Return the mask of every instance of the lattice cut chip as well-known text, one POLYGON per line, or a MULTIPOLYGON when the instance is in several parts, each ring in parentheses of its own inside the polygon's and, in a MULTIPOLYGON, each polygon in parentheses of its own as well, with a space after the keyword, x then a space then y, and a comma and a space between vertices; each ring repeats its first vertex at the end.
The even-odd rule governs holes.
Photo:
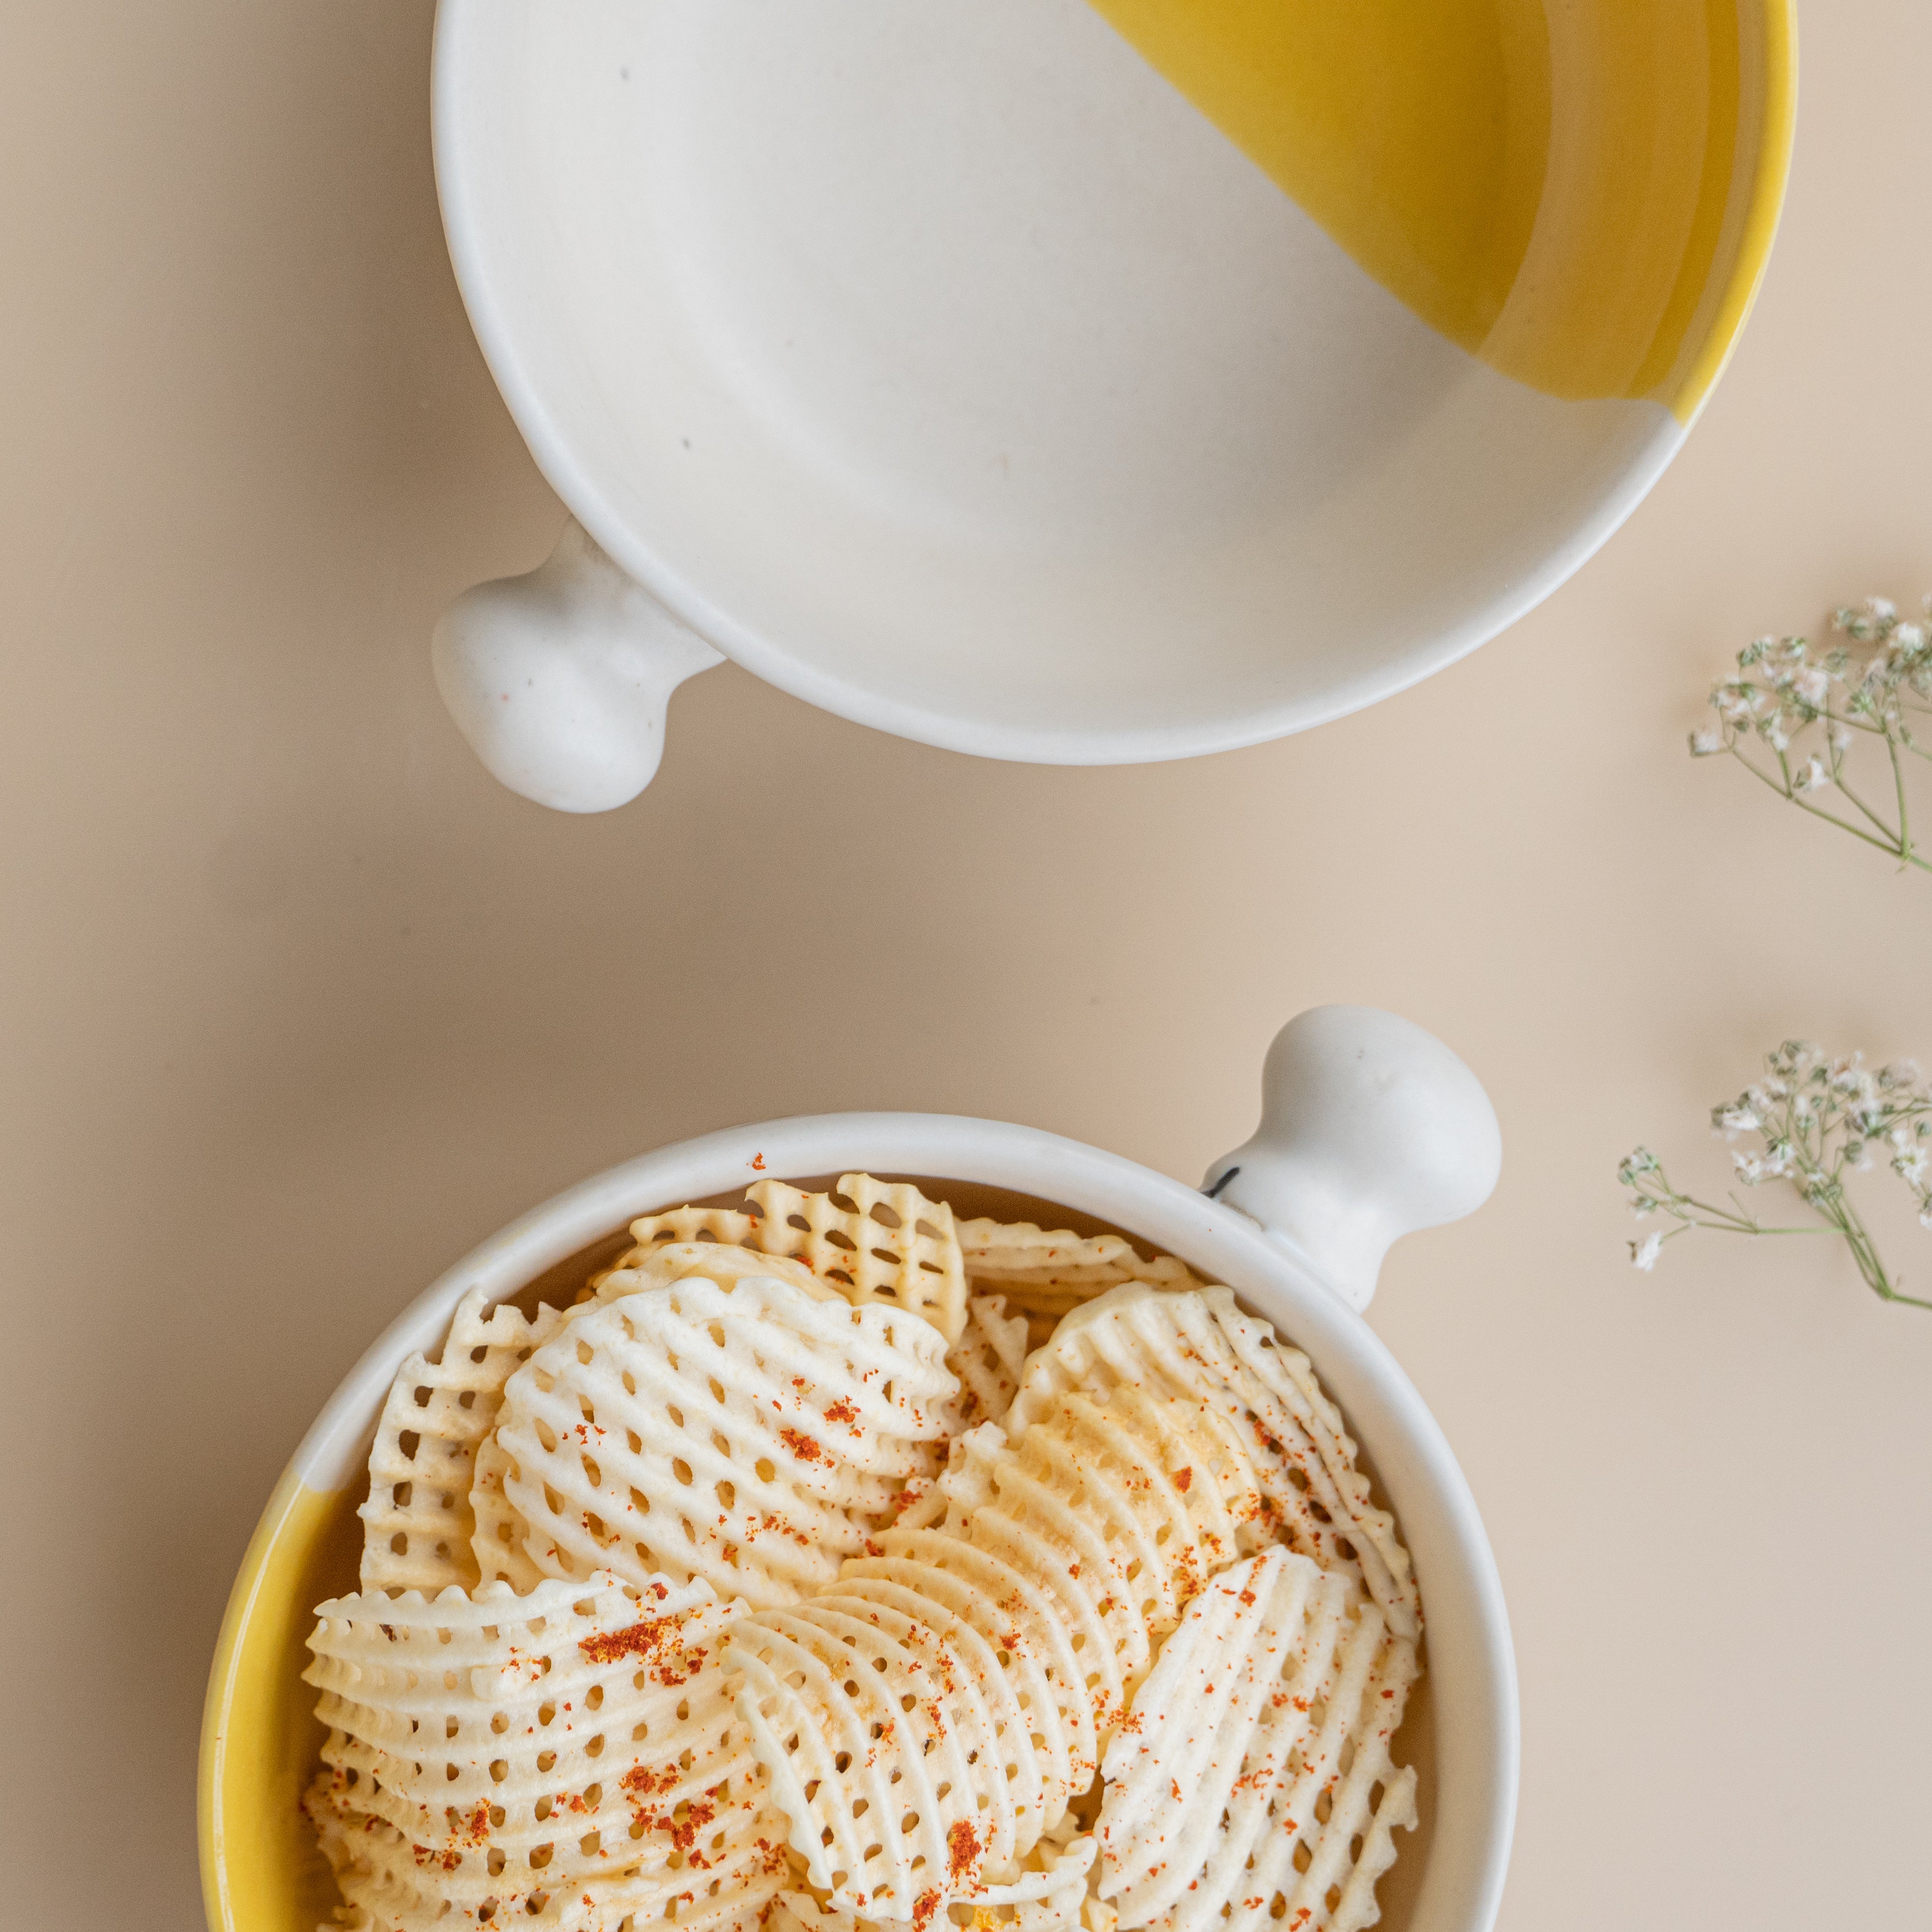
POLYGON ((1104 1740, 1184 1606, 1214 1572, 1239 1558, 1245 1526, 1258 1520, 1262 1504, 1231 1427, 1213 1410, 1130 1386, 1113 1390, 1103 1400, 1073 1390, 1034 1406, 1034 1419, 1015 1433, 986 1426, 958 1439, 940 1486, 949 1500, 945 1532, 998 1557, 1046 1594, 1078 1650, 1096 1733, 1104 1740))
POLYGON ((688 1206, 640 1218, 631 1225, 634 1246, 619 1259, 618 1270, 642 1270, 654 1252, 665 1246, 710 1244, 743 1249, 792 1262, 857 1306, 878 1301, 911 1310, 938 1328, 949 1344, 958 1342, 966 1319, 964 1277, 950 1206, 929 1200, 910 1184, 889 1184, 856 1173, 842 1177, 836 1194, 808 1193, 779 1180, 760 1180, 746 1190, 750 1211, 688 1206))
POLYGON ((476 1922, 568 1923, 600 1928, 694 1917, 749 1927, 784 1880, 784 1819, 770 1808, 764 1776, 728 1696, 720 1642, 744 1605, 720 1602, 702 1582, 636 1589, 604 1573, 578 1584, 547 1580, 523 1598, 499 1583, 424 1600, 418 1592, 339 1598, 320 1606, 305 1680, 318 1688, 327 1783, 310 1798, 310 1816, 337 1813, 334 1857, 351 1849, 344 1893, 376 1918, 407 1916, 409 1886, 476 1922))
POLYGON ((943 1364, 944 1340, 920 1318, 894 1308, 817 1300, 788 1281, 753 1276, 726 1288, 700 1276, 638 1291, 582 1311, 510 1381, 495 1440, 512 1466, 502 1478, 506 1502, 529 1526, 522 1550, 544 1574, 582 1575, 603 1566, 633 1581, 698 1576, 759 1606, 787 1602, 834 1581, 840 1558, 862 1549, 870 1528, 890 1516, 903 1483, 926 1470, 956 1382, 943 1364))
MULTIPOLYGON (((596 1278, 590 1299, 600 1304, 649 1287, 665 1286, 676 1280, 703 1278, 726 1290, 746 1279, 781 1280, 796 1287, 811 1298, 848 1306, 850 1298, 835 1286, 820 1280, 803 1263, 786 1256, 766 1255, 754 1248, 702 1241, 670 1241, 633 1250, 619 1267, 596 1278)), ((758 1225, 751 1216, 735 1216, 751 1230, 758 1225)))
POLYGON ((1006 1425, 1017 1432, 1064 1391, 1138 1386, 1218 1411, 1238 1430, 1271 1515, 1294 1550, 1360 1581, 1399 1635, 1414 1640, 1421 1630, 1421 1608, 1410 1561, 1390 1514, 1373 1502, 1367 1478, 1356 1466, 1356 1447, 1302 1352, 1278 1343, 1270 1325, 1244 1314, 1225 1287, 1172 1291, 1133 1283, 1109 1291, 1069 1315, 1028 1361, 1006 1425))
POLYGON ((1002 1297, 975 1295, 968 1298, 966 1322, 960 1338, 946 1353, 946 1366, 960 1382, 960 1391, 948 1414, 948 1436, 956 1435, 986 1422, 1002 1422, 1017 1391, 1028 1349, 1024 1317, 1008 1316, 1002 1297))
POLYGON ((1042 1834, 1042 1766, 1016 1691, 992 1647, 968 1620, 888 1575, 848 1575, 834 1588, 802 1604, 758 1612, 733 1629, 725 1664, 745 1676, 738 1707, 790 1826, 790 1845, 831 1905, 866 1918, 928 1919, 937 1903, 982 1893, 995 1875, 1031 1850, 1042 1834))
POLYGON ((482 1580, 506 1582, 518 1594, 527 1594, 545 1576, 524 1549, 530 1527, 509 1499, 504 1486, 516 1468, 512 1458, 500 1442, 494 1430, 476 1450, 471 1508, 473 1522, 472 1551, 482 1580))
POLYGON ((1181 1262, 1169 1256, 1144 1256, 1127 1238, 1114 1234, 1082 1237, 1068 1231, 1048 1231, 1032 1222, 1006 1223, 979 1218, 957 1224, 957 1236, 967 1272, 976 1284, 1010 1282, 1024 1286, 1063 1286, 1069 1291, 1084 1287, 1094 1292, 1134 1280, 1188 1286, 1196 1280, 1181 1262))
POLYGON ((752 1243, 766 1252, 796 1256, 859 1305, 881 1300, 920 1315, 939 1330, 950 1346, 958 1340, 966 1320, 966 1284, 950 1205, 931 1201, 910 1183, 888 1184, 862 1174, 842 1176, 836 1194, 808 1194, 781 1180, 768 1180, 754 1184, 746 1192, 760 1217, 752 1243))
POLYGON ((472 1289, 460 1300, 437 1363, 416 1353, 406 1359, 385 1403, 369 1459, 370 1496, 358 1511, 365 1526, 359 1581, 363 1591, 418 1589, 432 1594, 452 1585, 466 1588, 480 1580, 472 1550, 475 1526, 471 1506, 476 1454, 493 1426, 507 1377, 563 1325, 564 1312, 544 1306, 530 1318, 508 1304, 486 1311, 484 1292, 472 1289))
POLYGON ((970 1288, 977 1292, 1003 1292, 1010 1312, 1027 1318, 1030 1347, 1046 1342, 1058 1322, 1074 1308, 1114 1287, 1136 1280, 1175 1288, 1198 1286, 1198 1280, 1181 1262, 1167 1256, 1143 1256, 1129 1240, 1116 1234, 1082 1237, 1066 1230, 1050 1231, 1030 1222, 1005 1223, 982 1219, 959 1223, 958 1233, 970 1288))
POLYGON ((1277 1546, 1222 1573, 1192 1603, 1134 1699, 1130 1718, 1107 1749, 1100 1816, 1101 1895, 1116 1906, 1121 1924, 1178 1932, 1258 1932, 1277 1922, 1312 1932, 1358 1932, 1379 1917, 1374 1886, 1395 1858, 1392 1829, 1415 1824, 1414 1768, 1394 1767, 1389 1748, 1418 1670, 1413 1646, 1390 1634, 1379 1608, 1362 1601, 1352 1581, 1277 1546))
MULTIPOLYGON (((1095 1840, 1078 1837, 1064 1846, 1043 1841, 1018 1868, 969 1900, 955 1901, 929 1921, 937 1932, 956 1926, 974 1932, 1112 1932, 1111 1908, 1102 1924, 1094 1922, 1090 1881, 1096 1868, 1095 1840)), ((770 1932, 917 1932, 921 1922, 862 1916, 834 1906, 806 1889, 782 1893, 767 1922, 770 1932)))
POLYGON ((914 1598, 924 1606, 916 1612, 953 1636, 954 1647, 974 1659, 991 1654, 1006 1683, 995 1699, 1003 1714, 1016 1708, 1033 1759, 1023 1775, 1039 1785, 1039 1832, 1058 1829, 1072 1800, 1090 1785, 1098 1762, 1091 1705, 1079 1658, 1049 1593, 1012 1565, 940 1529, 893 1530, 882 1535, 879 1552, 847 1564, 840 1588, 860 1594, 887 1585, 899 1594, 891 1600, 910 1610, 914 1598))
POLYGON ((665 1244, 712 1244, 741 1248, 753 1247, 758 1217, 740 1210, 687 1205, 638 1218, 631 1223, 629 1232, 635 1245, 618 1263, 620 1268, 633 1267, 650 1250, 665 1244))

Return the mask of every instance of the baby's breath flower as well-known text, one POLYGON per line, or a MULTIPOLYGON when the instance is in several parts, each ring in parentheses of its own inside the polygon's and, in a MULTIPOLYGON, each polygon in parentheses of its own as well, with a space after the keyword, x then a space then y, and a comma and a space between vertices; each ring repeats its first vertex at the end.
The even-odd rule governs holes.
POLYGON ((1760 636, 1737 654, 1736 674, 1716 682, 1709 696, 1717 722, 1689 734, 1690 754, 1701 759, 1727 753, 1786 801, 1915 868, 1932 871, 1932 858, 1921 854, 1910 819, 1913 785, 1907 782, 1922 760, 1932 760, 1932 625, 1900 620, 1892 601, 1874 596, 1834 613, 1834 628, 1851 643, 1821 651, 1802 637, 1760 636), (1859 741, 1868 741, 1862 764, 1859 741))
POLYGON ((1894 1060, 1874 1071, 1858 1053, 1831 1059, 1808 1041, 1788 1040, 1766 1058, 1766 1074, 1734 1100, 1712 1108, 1712 1129, 1729 1141, 1754 1135, 1757 1143, 1730 1150, 1735 1179, 1745 1186, 1784 1184, 1814 1218, 1798 1226, 1767 1226, 1732 1196, 1724 1208, 1677 1190, 1654 1153, 1640 1146, 1619 1165, 1618 1180, 1632 1192, 1631 1209, 1641 1217, 1660 1213, 1676 1224, 1628 1244, 1634 1265, 1647 1274, 1654 1268, 1664 1242, 1696 1228, 1744 1234, 1836 1233, 1846 1242, 1863 1279, 1880 1298, 1932 1310, 1932 1301, 1905 1294, 1887 1270, 1845 1183, 1849 1174, 1872 1171, 1880 1154, 1915 1197, 1922 1226, 1932 1231, 1932 1091, 1912 1060, 1894 1060))

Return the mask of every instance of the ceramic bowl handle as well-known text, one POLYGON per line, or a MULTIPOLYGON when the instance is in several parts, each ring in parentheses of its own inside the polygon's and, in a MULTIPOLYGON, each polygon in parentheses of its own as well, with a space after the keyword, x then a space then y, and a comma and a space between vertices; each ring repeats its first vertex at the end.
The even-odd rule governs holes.
POLYGON ((434 635, 431 652, 438 688, 458 728, 493 776, 511 790, 546 806, 578 813, 611 810, 637 796, 655 775, 662 751, 665 716, 671 691, 687 677, 722 661, 722 655, 689 631, 616 565, 573 519, 548 559, 529 574, 486 583, 465 592, 443 614, 434 635))
POLYGON ((1274 1040, 1264 1064, 1262 1120, 1252 1138, 1210 1168, 1203 1190, 1258 1221, 1271 1238, 1306 1259, 1353 1308, 1368 1305, 1386 1250, 1400 1235, 1467 1216, 1489 1198, 1499 1174, 1502 1138, 1496 1114, 1481 1084, 1462 1060, 1432 1036, 1396 1016, 1367 1007, 1332 1006, 1312 1009, 1291 1021, 1274 1040))

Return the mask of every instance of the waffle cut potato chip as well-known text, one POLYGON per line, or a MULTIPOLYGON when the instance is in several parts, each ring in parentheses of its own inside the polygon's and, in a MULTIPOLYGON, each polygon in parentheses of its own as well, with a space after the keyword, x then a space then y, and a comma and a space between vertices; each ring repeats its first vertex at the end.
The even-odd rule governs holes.
POLYGON ((472 1549, 475 1526, 471 1506, 476 1452, 493 1426, 507 1378, 563 1325, 564 1313, 546 1305, 530 1319, 507 1304, 485 1312, 483 1291, 477 1288, 460 1300, 437 1363, 416 1353, 406 1359, 385 1404, 369 1460, 370 1496, 358 1512, 366 1527, 359 1580, 363 1592, 418 1590, 432 1595, 452 1585, 467 1588, 481 1580, 472 1549))
POLYGON ((1039 1785, 1037 1831, 1044 1837, 1060 1830, 1072 1802, 1091 1784, 1099 1761, 1091 1702, 1078 1653, 1048 1591, 1022 1573, 957 1536, 929 1528, 886 1532, 878 1552, 848 1562, 838 1588, 860 1596, 889 1589, 890 1600, 952 1635, 955 1647, 973 1658, 990 1655, 1006 1682, 999 1704, 1016 1707, 1033 1760, 1026 1768, 1028 1816, 1033 1812, 1032 1784, 1039 1785))
MULTIPOLYGON (((1043 1841, 1010 1876, 992 1884, 971 1900, 953 1903, 942 1917, 936 1905, 926 1922, 944 1932, 956 1926, 971 1932, 1112 1932, 1112 1908, 1100 1907, 1097 1918, 1089 1882, 1096 1871, 1096 1840, 1084 1835, 1063 1845, 1043 1841)), ((770 1932, 926 1932, 922 1921, 866 1918, 832 1905, 808 1890, 782 1893, 766 1922, 770 1932)))
POLYGON ((504 1498, 526 1525, 522 1553, 546 1576, 584 1576, 604 1567, 634 1582, 698 1576, 759 1606, 788 1602, 836 1580, 840 1558, 862 1548, 870 1527, 890 1516, 904 1480, 922 1473, 956 1384, 943 1363, 944 1339, 925 1322, 895 1308, 815 1299, 788 1281, 752 1276, 728 1289, 700 1276, 631 1292, 578 1314, 508 1383, 495 1440, 511 1466, 502 1477, 504 1498))
POLYGON ((1028 1348, 1028 1325, 1024 1317, 1006 1316, 1001 1297, 970 1297, 966 1324, 959 1340, 946 1353, 946 1365, 959 1383, 958 1393, 943 1407, 941 1436, 932 1446, 927 1467, 902 1489, 890 1519, 892 1528, 923 1528, 942 1519, 946 1504, 938 1480, 945 1462, 944 1450, 956 1439, 980 1424, 1002 1420, 1016 1393, 1028 1348))
MULTIPOLYGON (((766 1255, 754 1249, 703 1240, 668 1241, 651 1247, 634 1250, 622 1264, 595 1277, 579 1304, 605 1303, 645 1288, 664 1286, 676 1280, 702 1277, 727 1290, 740 1281, 752 1277, 784 1280, 813 1299, 850 1305, 849 1298, 836 1287, 819 1279, 801 1262, 785 1256, 766 1255)), ((756 1226, 748 1217, 736 1216, 748 1226, 756 1226)))
POLYGON ((1042 1770, 1018 1699, 993 1650, 970 1623, 889 1577, 854 1576, 803 1604, 758 1612, 733 1628, 724 1662, 745 1678, 737 1707, 790 1826, 790 1846, 830 1904, 862 1917, 928 1922, 940 1904, 981 1893, 992 1876, 1031 1850, 1042 1834, 1042 1770))
POLYGON ((948 1408, 948 1438, 984 1423, 1003 1421, 1017 1392, 1028 1350, 1025 1318, 1008 1315, 1001 1296, 970 1297, 966 1323, 960 1338, 946 1353, 946 1366, 960 1382, 959 1394, 948 1408))
POLYGON ((634 1589, 605 1573, 580 1584, 547 1582, 521 1598, 500 1583, 440 1596, 361 1594, 321 1605, 304 1678, 320 1692, 316 1714, 328 1730, 322 1779, 308 1802, 349 1904, 376 1924, 568 1924, 579 1932, 641 1932, 656 1924, 752 1928, 786 1877, 783 1819, 770 1805, 765 1777, 734 1714, 719 1656, 722 1637, 744 1606, 720 1602, 703 1582, 634 1589))
POLYGON ((777 1180, 760 1180, 746 1191, 761 1217, 754 1244, 767 1252, 796 1256, 819 1276, 840 1287, 857 1306, 880 1300, 920 1316, 940 1330, 950 1346, 959 1340, 966 1319, 966 1286, 951 1207, 930 1201, 910 1184, 886 1184, 862 1174, 842 1176, 836 1194, 808 1194, 777 1180))
POLYGON ((1418 1670, 1413 1646, 1388 1633, 1380 1609, 1363 1601, 1352 1581, 1277 1546, 1221 1574, 1193 1603, 1136 1697, 1130 1718, 1108 1747, 1097 1834, 1102 1849, 1100 1892, 1118 1909, 1120 1924, 1176 1932, 1259 1932, 1276 1923, 1312 1932, 1358 1932, 1379 1917, 1374 1887, 1395 1858, 1393 1828, 1415 1825, 1415 1772, 1394 1766, 1389 1748, 1418 1670))
POLYGON ((1170 1256, 1144 1257, 1130 1240, 1118 1234, 1080 1236, 1067 1231, 1048 1231, 1032 1222, 1005 1223, 980 1218, 958 1224, 958 1236, 969 1287, 974 1293, 1002 1293, 1011 1311, 1028 1319, 1030 1347, 1043 1344, 1059 1320, 1071 1310, 1112 1288, 1132 1281, 1146 1281, 1173 1288, 1198 1286, 1198 1279, 1180 1262, 1170 1256))
POLYGON ((1023 1430, 981 1428, 959 1439, 941 1486, 948 1498, 945 1532, 999 1558, 1045 1592, 1078 1652, 1096 1734, 1104 1741, 1148 1667, 1160 1636, 1178 1621, 1183 1606, 1214 1574, 1242 1556, 1244 1530, 1260 1518, 1264 1504, 1233 1432, 1222 1417, 1202 1406, 1125 1386, 1100 1399, 1075 1390, 1038 1403, 1023 1430))
POLYGON ((747 1190, 748 1210, 687 1207, 640 1218, 631 1225, 634 1245, 616 1264, 620 1271, 641 1268, 655 1250, 668 1244, 717 1244, 796 1261, 856 1306, 880 1302, 918 1314, 940 1330, 950 1346, 959 1340, 967 1318, 964 1277, 951 1208, 929 1200, 909 1183, 890 1184, 856 1173, 842 1176, 835 1194, 808 1193, 777 1179, 758 1181, 747 1190))
POLYGON ((1113 1288, 1069 1316, 1028 1360, 1009 1418, 1009 1428, 1021 1429, 1065 1391, 1138 1386, 1219 1408, 1240 1429, 1258 1482, 1289 1544, 1322 1565, 1357 1576, 1400 1635, 1414 1641, 1421 1630, 1421 1608, 1409 1558, 1389 1512, 1375 1504, 1339 1412, 1318 1384, 1306 1354, 1278 1342, 1270 1325, 1244 1314, 1227 1288, 1198 1288, 1178 1292, 1140 1282, 1113 1288))
POLYGON ((473 1526, 472 1550, 482 1581, 506 1582, 518 1594, 526 1594, 546 1576, 524 1548, 530 1526, 507 1496, 506 1484, 517 1468, 509 1454, 502 1446, 494 1429, 476 1449, 470 1503, 473 1526))
MULTIPOLYGON (((632 1268, 610 1270, 594 1279, 568 1314, 572 1318, 584 1307, 673 1281, 700 1276, 725 1289, 751 1276, 788 1281, 812 1298, 847 1306, 844 1296, 818 1280, 800 1263, 711 1241, 666 1242, 652 1250, 632 1268)), ((476 1448, 470 1507, 474 1527, 471 1541, 477 1573, 483 1580, 504 1580, 520 1593, 527 1592, 544 1574, 523 1548, 530 1526, 508 1498, 503 1484, 516 1466, 496 1439, 494 1429, 476 1448)), ((702 1216, 710 1210, 682 1210, 680 1215, 702 1216)))

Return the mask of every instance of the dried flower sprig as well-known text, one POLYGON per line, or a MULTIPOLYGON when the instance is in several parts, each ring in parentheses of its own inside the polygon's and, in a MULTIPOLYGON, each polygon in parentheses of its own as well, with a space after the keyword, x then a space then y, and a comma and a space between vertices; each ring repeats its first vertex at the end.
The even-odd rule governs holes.
POLYGON ((1932 738, 1932 624, 1901 620, 1889 600, 1873 597, 1858 609, 1839 609, 1832 625, 1850 643, 1820 651, 1803 637, 1759 638, 1738 655, 1738 674, 1714 685, 1709 699, 1719 723, 1690 735, 1693 757, 1730 755, 1782 798, 1910 866, 1932 872, 1912 830, 1906 780, 1914 759, 1932 762, 1932 745, 1919 742, 1920 729, 1932 738), (1876 785, 1852 774, 1860 744, 1870 753, 1882 746, 1885 762, 1876 785))
POLYGON ((1766 1058, 1766 1075, 1733 1101, 1712 1109, 1712 1129, 1732 1143, 1748 1136, 1748 1144, 1730 1154, 1736 1179, 1746 1186, 1786 1184, 1816 1219, 1796 1226, 1770 1226, 1750 1212, 1734 1193, 1725 1208, 1677 1190, 1654 1153, 1640 1146, 1619 1166, 1618 1180, 1633 1192, 1630 1206, 1640 1219, 1660 1214, 1677 1224, 1630 1243, 1632 1263, 1646 1273, 1654 1267, 1664 1243, 1696 1228, 1749 1234, 1835 1234, 1846 1241, 1864 1282, 1883 1299, 1932 1310, 1932 1300, 1906 1294, 1888 1271, 1846 1184, 1850 1174, 1870 1171, 1882 1155, 1916 1199, 1921 1225, 1932 1230, 1932 1092, 1913 1063, 1900 1060, 1874 1071, 1856 1054, 1833 1060, 1808 1042, 1789 1041, 1766 1058))

